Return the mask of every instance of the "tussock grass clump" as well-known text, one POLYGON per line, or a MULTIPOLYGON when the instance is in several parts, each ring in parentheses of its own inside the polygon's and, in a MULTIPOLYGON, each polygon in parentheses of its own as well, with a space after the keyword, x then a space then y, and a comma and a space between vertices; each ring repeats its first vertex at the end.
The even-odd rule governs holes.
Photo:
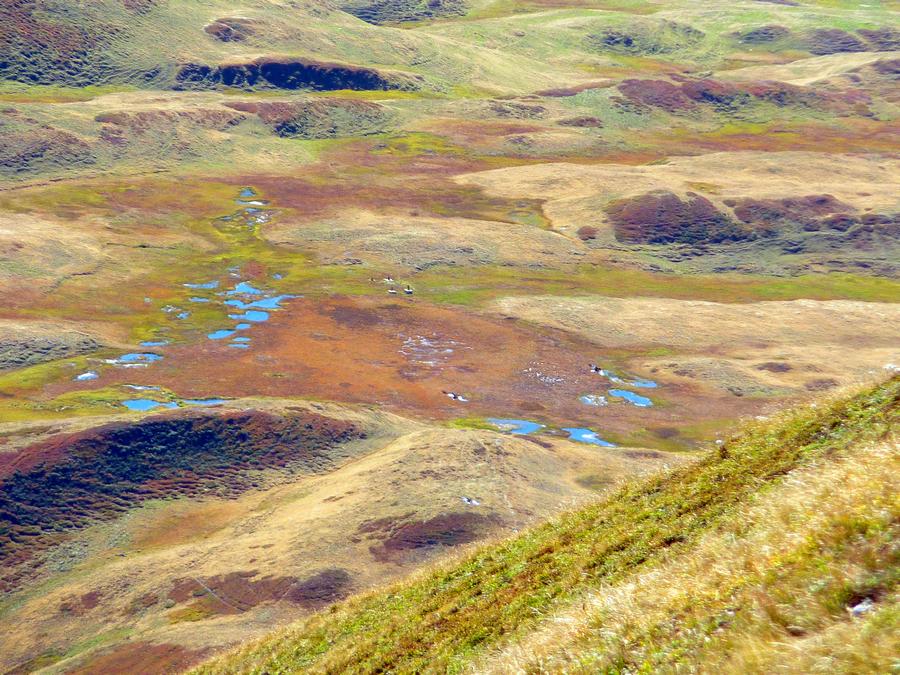
POLYGON ((198 673, 265 672, 459 672, 472 668, 511 671, 577 670, 611 672, 677 669, 681 666, 763 671, 772 663, 791 662, 799 672, 828 665, 831 671, 861 672, 897 653, 889 638, 897 622, 895 588, 897 507, 890 484, 897 469, 893 431, 900 401, 900 377, 885 383, 746 425, 742 432, 691 465, 625 488, 606 500, 572 512, 507 541, 488 547, 401 584, 337 605, 271 637, 199 667, 198 673), (855 619, 847 608, 872 605, 855 619), (799 648, 786 638, 805 641, 799 648))

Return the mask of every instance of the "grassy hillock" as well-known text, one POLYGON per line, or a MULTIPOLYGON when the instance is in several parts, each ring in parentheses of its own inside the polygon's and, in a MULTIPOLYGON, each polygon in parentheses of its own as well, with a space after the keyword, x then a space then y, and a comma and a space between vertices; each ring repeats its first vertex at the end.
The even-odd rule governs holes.
POLYGON ((766 673, 775 663, 791 672, 889 672, 898 649, 897 558, 896 532, 898 525, 896 424, 900 410, 900 376, 886 382, 746 425, 742 431, 689 466, 625 488, 607 500, 570 513, 502 543, 492 545, 406 582, 335 606, 277 634, 199 667, 197 673, 366 672, 426 672, 500 671, 669 672, 681 668, 766 673))

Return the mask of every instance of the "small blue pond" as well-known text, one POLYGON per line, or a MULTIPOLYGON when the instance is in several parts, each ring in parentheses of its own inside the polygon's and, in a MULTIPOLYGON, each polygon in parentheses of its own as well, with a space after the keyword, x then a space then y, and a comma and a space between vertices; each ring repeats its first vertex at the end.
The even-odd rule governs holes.
POLYGON ((497 427, 502 431, 517 435, 527 435, 538 431, 544 427, 544 425, 531 421, 515 419, 508 419, 488 418, 487 422, 497 427))
POLYGON ((240 282, 231 290, 227 291, 227 295, 234 295, 238 294, 251 295, 262 295, 264 292, 254 287, 248 282, 240 282))
POLYGON ((243 320, 256 323, 260 322, 264 322, 268 320, 270 316, 269 312, 256 310, 249 310, 241 315, 229 315, 229 319, 239 320, 243 320))
POLYGON ((222 329, 212 332, 207 335, 208 339, 217 340, 223 339, 229 337, 235 333, 235 330, 222 329))
POLYGON ((167 345, 170 342, 167 340, 151 340, 149 341, 144 341, 140 343, 140 346, 149 347, 158 347, 167 345))
POLYGON ((253 188, 249 187, 245 187, 240 191, 239 196, 242 198, 248 198, 256 196, 257 194, 253 188))
POLYGON ((598 407, 605 406, 608 404, 606 397, 602 395, 596 394, 587 394, 589 395, 584 395, 578 398, 584 404, 598 407))
POLYGON ((626 380, 616 374, 612 371, 604 369, 600 371, 600 375, 607 378, 612 382, 617 384, 621 384, 638 388, 655 388, 659 386, 655 381, 639 378, 632 380, 626 380))
POLYGON ((586 428, 564 428, 563 430, 569 433, 569 440, 584 443, 592 444, 604 447, 616 447, 615 444, 608 442, 597 436, 596 432, 586 428))
POLYGON ((279 273, 275 273, 271 276, 276 280, 279 280, 283 279, 283 274, 279 273))
POLYGON ((163 402, 147 399, 132 399, 121 402, 123 405, 130 410, 135 411, 148 411, 158 407, 171 408, 176 408, 178 407, 177 403, 171 402, 163 402))
POLYGON ((250 345, 246 343, 237 343, 231 342, 233 343, 229 343, 229 347, 241 349, 249 349, 250 345))
POLYGON ((113 359, 112 363, 151 363, 154 361, 158 361, 163 358, 159 354, 155 354, 151 352, 137 352, 139 353, 123 354, 118 359, 113 359))
POLYGON ((190 312, 184 311, 176 315, 176 318, 182 320, 186 319, 190 316, 190 312))
POLYGON ((85 381, 94 380, 99 377, 98 373, 94 371, 88 371, 78 375, 73 379, 76 381, 85 381))
POLYGON ((280 303, 288 299, 296 297, 292 295, 279 295, 265 298, 247 303, 235 299, 227 300, 224 304, 242 309, 258 308, 259 309, 280 309, 280 303))
POLYGON ((203 406, 211 406, 220 405, 226 403, 227 401, 223 399, 209 398, 211 399, 185 399, 181 402, 188 405, 203 406))
POLYGON ((240 323, 235 326, 235 330, 245 330, 251 327, 251 324, 247 323, 240 323))
POLYGON ((198 290, 202 289, 209 290, 217 288, 219 284, 218 280, 202 283, 187 283, 183 284, 185 287, 198 290))
POLYGON ((626 390, 616 389, 609 390, 609 394, 616 397, 621 398, 638 407, 650 407, 653 405, 651 400, 648 398, 626 390))
POLYGON ((189 298, 190 303, 191 302, 198 303, 207 303, 211 301, 207 298, 199 297, 193 297, 189 298))
POLYGON ((233 342, 250 342, 252 338, 246 337, 237 337, 233 339, 233 342))

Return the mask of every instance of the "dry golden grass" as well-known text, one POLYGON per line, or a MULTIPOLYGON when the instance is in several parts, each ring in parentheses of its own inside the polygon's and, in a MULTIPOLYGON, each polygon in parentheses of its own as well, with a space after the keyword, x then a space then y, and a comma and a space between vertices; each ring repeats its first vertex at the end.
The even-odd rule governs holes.
POLYGON ((900 321, 900 305, 885 303, 804 300, 734 304, 660 298, 639 298, 521 296, 498 299, 491 307, 500 313, 581 335, 603 348, 646 349, 649 344, 667 350, 665 356, 636 358, 635 365, 660 380, 698 385, 728 391, 738 390, 748 395, 814 390, 829 386, 855 384, 868 379, 871 372, 897 360, 896 326, 900 321))
POLYGON ((583 260, 587 250, 581 242, 562 237, 557 233, 519 224, 455 217, 440 218, 423 216, 400 217, 356 209, 341 211, 338 215, 309 224, 301 224, 285 219, 268 230, 266 237, 278 245, 300 245, 305 249, 314 248, 322 261, 331 262, 353 257, 411 269, 439 265, 499 265, 523 267, 560 267, 583 260))
POLYGON ((795 473, 736 514, 727 528, 711 533, 691 552, 673 557, 651 570, 588 593, 570 609, 546 620, 541 628, 514 645, 485 657, 475 670, 489 673, 614 671, 623 664, 658 658, 664 670, 677 670, 676 664, 684 658, 699 672, 735 672, 846 673, 887 672, 900 648, 900 635, 886 628, 898 625, 896 573, 884 568, 897 560, 896 533, 900 511, 897 496, 900 485, 900 446, 893 440, 853 449, 838 459, 822 459, 795 473), (864 597, 881 596, 878 608, 853 619, 840 590, 861 589, 846 596, 853 605, 864 597), (668 658, 679 649, 684 657, 668 658))
POLYGON ((731 79, 739 81, 755 81, 778 80, 801 86, 808 86, 883 59, 887 59, 898 56, 896 52, 860 52, 858 53, 840 53, 801 59, 784 64, 755 65, 743 68, 722 71, 719 75, 725 79, 731 79))

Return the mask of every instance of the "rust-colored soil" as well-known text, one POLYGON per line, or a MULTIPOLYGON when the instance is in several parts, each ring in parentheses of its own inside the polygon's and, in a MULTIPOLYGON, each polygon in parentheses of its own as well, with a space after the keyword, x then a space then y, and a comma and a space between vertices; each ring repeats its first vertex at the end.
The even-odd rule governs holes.
MULTIPOLYGON (((284 311, 273 313, 270 321, 252 329, 252 349, 235 351, 221 341, 201 339, 191 345, 166 347, 164 359, 143 370, 106 370, 102 385, 153 382, 186 397, 226 396, 312 397, 343 402, 375 405, 430 420, 475 416, 498 417, 516 416, 560 423, 595 421, 598 410, 580 403, 577 397, 586 393, 602 393, 610 385, 588 372, 587 363, 621 355, 615 352, 601 353, 588 340, 494 316, 433 305, 418 298, 354 297, 300 298, 287 302, 284 311), (466 403, 451 400, 443 391, 463 393, 470 400, 466 403)), ((691 389, 668 387, 660 394, 687 407, 691 415, 735 414, 734 402, 701 401, 691 389)), ((668 414, 618 405, 603 411, 604 425, 622 429, 628 423, 667 420, 668 414)), ((67 383, 47 388, 54 395, 66 390, 86 389, 85 383, 67 383)))

